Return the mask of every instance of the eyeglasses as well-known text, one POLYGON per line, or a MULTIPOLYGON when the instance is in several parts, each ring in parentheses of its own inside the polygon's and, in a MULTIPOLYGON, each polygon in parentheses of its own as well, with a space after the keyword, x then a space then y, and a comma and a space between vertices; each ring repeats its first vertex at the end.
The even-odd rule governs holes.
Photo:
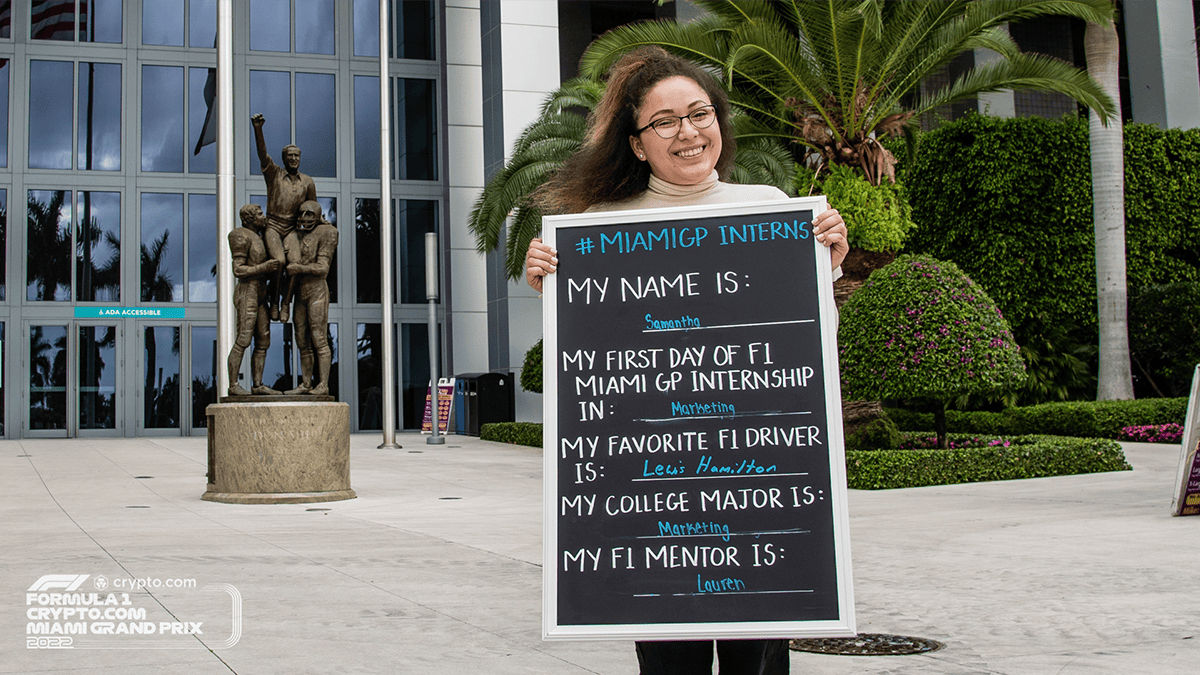
POLYGON ((694 128, 701 129, 711 126, 716 120, 715 106, 710 104, 702 107, 684 116, 666 116, 653 120, 647 125, 637 130, 635 135, 639 135, 647 129, 653 129, 660 138, 668 139, 678 134, 684 119, 688 119, 694 128))

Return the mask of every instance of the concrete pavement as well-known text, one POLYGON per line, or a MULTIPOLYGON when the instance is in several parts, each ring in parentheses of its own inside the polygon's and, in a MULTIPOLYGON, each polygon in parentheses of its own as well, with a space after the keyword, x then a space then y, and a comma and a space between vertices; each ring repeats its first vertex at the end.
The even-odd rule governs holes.
MULTIPOLYGON (((232 505, 203 502, 206 451, 203 437, 0 441, 0 490, 4 516, 0 526, 0 674, 69 673, 73 675, 385 673, 636 673, 637 666, 631 642, 543 642, 540 638, 541 576, 541 451, 450 435, 445 446, 428 446, 420 435, 400 435, 401 450, 378 450, 378 434, 351 436, 352 483, 357 500, 295 505, 232 505), (133 586, 120 608, 144 610, 153 635, 73 636, 75 649, 30 649, 27 588, 47 574, 68 575, 55 592, 77 575, 90 575, 75 592, 95 592, 96 577, 104 576, 111 594, 122 583, 133 586), (231 607, 241 597, 240 633, 231 607), (202 635, 185 634, 199 621, 202 635)), ((1133 472, 872 492, 850 492, 851 535, 858 628, 863 633, 896 633, 940 640, 947 648, 923 655, 856 657, 792 653, 793 673, 832 675, 855 673, 994 674, 1190 673, 1200 669, 1200 519, 1168 516, 1179 446, 1125 444, 1133 472)))

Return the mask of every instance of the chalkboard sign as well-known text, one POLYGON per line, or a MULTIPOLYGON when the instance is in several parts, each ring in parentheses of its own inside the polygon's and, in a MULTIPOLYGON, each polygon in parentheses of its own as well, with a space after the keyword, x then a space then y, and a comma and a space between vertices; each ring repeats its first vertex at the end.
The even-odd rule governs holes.
POLYGON ((1180 462, 1175 487, 1175 492, 1172 505, 1172 515, 1200 515, 1200 364, 1195 368, 1191 393, 1185 419, 1182 441, 1180 462))
POLYGON ((545 241, 558 250, 558 272, 547 277, 544 302, 545 492, 544 637, 548 639, 816 637, 853 636, 854 625, 834 303, 828 250, 811 235, 812 216, 826 208, 823 197, 729 205, 657 209, 548 217, 542 222, 545 241))

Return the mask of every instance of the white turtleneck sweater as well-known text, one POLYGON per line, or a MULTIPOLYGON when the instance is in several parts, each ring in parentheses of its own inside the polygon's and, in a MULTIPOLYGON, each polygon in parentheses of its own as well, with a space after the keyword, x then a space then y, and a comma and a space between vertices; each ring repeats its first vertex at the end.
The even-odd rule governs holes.
MULTIPOLYGON (((681 206, 707 205, 788 199, 787 194, 773 186, 724 183, 719 180, 718 172, 714 170, 706 180, 694 185, 682 186, 666 182, 651 174, 647 190, 636 196, 617 202, 609 202, 593 205, 587 209, 586 213, 681 206)), ((834 281, 843 276, 839 267, 833 270, 834 281)))

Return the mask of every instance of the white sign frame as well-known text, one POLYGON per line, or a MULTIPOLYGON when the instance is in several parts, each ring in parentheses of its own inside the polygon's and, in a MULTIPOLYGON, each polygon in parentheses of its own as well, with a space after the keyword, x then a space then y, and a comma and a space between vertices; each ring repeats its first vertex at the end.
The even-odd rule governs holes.
MULTIPOLYGON (((557 615, 558 538, 557 534, 559 413, 557 365, 559 351, 557 306, 561 273, 546 276, 543 291, 544 392, 543 443, 544 449, 543 640, 678 639, 738 639, 851 637, 857 634, 854 609, 849 530, 848 501, 837 347, 838 314, 834 300, 832 271, 828 250, 812 236, 811 241, 816 252, 818 296, 822 340, 821 355, 823 364, 830 479, 839 620, 647 624, 559 625, 557 615)), ((557 249, 560 229, 614 224, 660 222, 710 217, 766 214, 810 209, 815 216, 828 208, 825 196, 721 205, 661 208, 543 217, 543 242, 557 249)))
POLYGON ((1200 442, 1200 365, 1196 365, 1181 441, 1181 456, 1177 474, 1171 512, 1173 516, 1180 516, 1186 505, 1185 501, 1188 483, 1197 453, 1197 447, 1200 442))

